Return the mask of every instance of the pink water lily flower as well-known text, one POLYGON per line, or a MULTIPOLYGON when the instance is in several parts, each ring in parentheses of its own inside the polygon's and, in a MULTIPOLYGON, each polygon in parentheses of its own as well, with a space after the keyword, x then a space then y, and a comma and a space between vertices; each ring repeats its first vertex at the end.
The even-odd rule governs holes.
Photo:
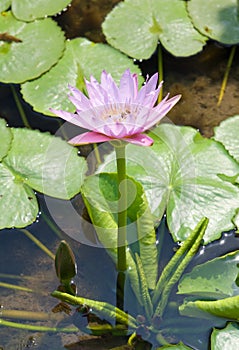
POLYGON ((162 81, 157 88, 158 73, 154 74, 151 78, 146 81, 144 86, 138 91, 138 81, 137 74, 131 74, 128 68, 122 75, 119 86, 115 82, 110 74, 105 71, 102 72, 100 84, 93 76, 89 81, 85 80, 86 88, 89 96, 87 97, 75 87, 69 87, 71 94, 69 98, 76 108, 76 114, 70 113, 65 111, 50 109, 53 113, 67 121, 80 127, 90 130, 71 139, 69 143, 76 145, 91 143, 96 143, 120 139, 138 145, 150 146, 154 141, 144 133, 158 123, 171 109, 178 101, 181 96, 177 95, 170 99, 166 96, 158 105, 154 106, 158 98, 159 93, 162 86, 162 81))

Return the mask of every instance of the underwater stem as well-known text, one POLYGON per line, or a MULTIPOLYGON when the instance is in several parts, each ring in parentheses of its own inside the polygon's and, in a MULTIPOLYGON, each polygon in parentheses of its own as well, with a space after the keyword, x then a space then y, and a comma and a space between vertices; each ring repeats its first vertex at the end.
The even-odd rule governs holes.
POLYGON ((11 84, 10 83, 10 87, 16 104, 20 115, 23 123, 25 127, 31 129, 31 127, 29 123, 27 118, 20 101, 16 92, 15 87, 11 84))

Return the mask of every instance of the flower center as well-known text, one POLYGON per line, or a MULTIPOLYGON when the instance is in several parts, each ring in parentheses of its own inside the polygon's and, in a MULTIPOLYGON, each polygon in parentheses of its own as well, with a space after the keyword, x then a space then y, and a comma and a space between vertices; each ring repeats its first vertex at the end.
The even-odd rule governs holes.
POLYGON ((125 121, 129 116, 135 120, 136 120, 137 112, 137 108, 132 108, 129 106, 124 106, 111 106, 102 113, 101 118, 104 120, 110 119, 112 121, 116 123, 121 123, 125 121))

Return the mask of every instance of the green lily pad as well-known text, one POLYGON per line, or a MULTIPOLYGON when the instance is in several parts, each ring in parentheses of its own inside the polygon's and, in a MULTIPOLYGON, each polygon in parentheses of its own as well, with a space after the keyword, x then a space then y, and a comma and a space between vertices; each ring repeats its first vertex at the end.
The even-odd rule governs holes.
POLYGON ((231 156, 233 156, 239 163, 239 132, 238 134, 239 126, 239 115, 236 115, 232 117, 225 120, 221 122, 219 126, 214 128, 214 135, 215 133, 214 139, 222 143, 226 149, 227 149, 231 156))
POLYGON ((53 15, 59 12, 65 8, 65 7, 71 3, 71 0, 56 0, 52 1, 46 0, 31 1, 27 0, 12 0, 12 11, 15 17, 23 21, 32 21, 35 19, 53 15))
MULTIPOLYGON (((230 156, 222 145, 216 141, 203 138, 195 129, 188 127, 180 127, 168 124, 162 124, 149 134, 154 140, 153 146, 149 148, 130 145, 127 146, 128 174, 143 184, 152 212, 159 221, 166 210, 167 223, 175 241, 184 241, 197 222, 203 217, 209 218, 209 224, 204 239, 206 243, 219 238, 222 232, 230 230, 234 227, 232 220, 239 205, 239 189, 231 183, 222 179, 219 175, 234 176, 239 172, 239 164, 230 156)), ((105 162, 101 166, 99 171, 113 171, 116 167, 113 153, 105 158, 105 162)))
POLYGON ((1 68, 0 73, 0 81, 6 83, 20 83, 35 78, 50 69, 50 67, 56 63, 62 54, 65 44, 64 34, 54 21, 49 18, 43 20, 39 20, 29 23, 19 21, 13 17, 12 13, 10 11, 5 13, 4 12, 0 14, 0 33, 7 33, 15 39, 12 42, 0 41, 0 64, 1 68))
POLYGON ((220 299, 229 296, 239 295, 239 289, 235 282, 237 278, 239 272, 238 268, 239 254, 239 250, 214 259, 193 268, 191 272, 184 275, 180 281, 178 287, 178 294, 187 294, 201 296, 209 298, 218 298, 220 299))
MULTIPOLYGON (((31 82, 27 82, 21 86, 21 91, 25 100, 33 106, 33 109, 44 114, 54 116, 49 110, 49 108, 61 109, 74 112, 76 107, 71 103, 67 97, 69 93, 68 84, 75 86, 82 90, 84 89, 84 77, 88 79, 92 75, 97 79, 99 79, 102 71, 105 70, 112 74, 113 78, 118 82, 123 72, 129 67, 131 71, 140 75, 141 73, 138 67, 134 64, 132 60, 106 44, 96 44, 84 38, 79 38, 67 41, 64 55, 57 65, 44 75, 38 79, 31 82)), ((140 83, 143 83, 143 78, 140 78, 140 83)))
POLYGON ((0 207, 1 211, 0 228, 9 227, 23 227, 33 222, 38 212, 38 206, 34 190, 38 191, 50 196, 63 199, 69 199, 79 192, 87 168, 85 160, 77 155, 77 150, 62 140, 47 133, 42 133, 36 130, 32 130, 17 128, 10 128, 13 139, 9 151, 2 161, 0 170, 1 174, 0 189, 0 207))
POLYGON ((224 350, 235 349, 235 350, 238 348, 239 340, 239 327, 237 323, 229 323, 225 328, 221 329, 213 329, 213 331, 211 335, 211 350, 224 350))
POLYGON ((12 139, 12 134, 9 128, 7 128, 6 123, 7 122, 3 119, 0 119, 0 156, 0 161, 1 161, 3 157, 7 154, 8 150, 9 150, 12 139))
POLYGON ((10 6, 11 4, 11 0, 1 0, 0 3, 0 12, 6 11, 10 6))
POLYGON ((189 56, 201 51, 207 39, 194 29, 186 10, 186 5, 184 1, 172 0, 165 1, 163 0, 145 1, 141 0, 126 0, 114 8, 107 16, 102 26, 104 33, 109 44, 130 56, 139 59, 146 59, 150 58, 156 49, 159 40, 166 49, 175 56, 189 56))
POLYGON ((187 2, 188 10, 192 21, 194 26, 204 35, 221 43, 233 45, 239 43, 239 36, 238 5, 236 0, 191 0, 187 2))
POLYGON ((24 227, 32 223, 36 218, 39 210, 37 200, 33 190, 29 187, 24 184, 19 178, 14 176, 14 175, 11 171, 4 163, 0 163, 0 209, 1 213, 0 224, 0 229, 6 228, 19 227, 24 227))

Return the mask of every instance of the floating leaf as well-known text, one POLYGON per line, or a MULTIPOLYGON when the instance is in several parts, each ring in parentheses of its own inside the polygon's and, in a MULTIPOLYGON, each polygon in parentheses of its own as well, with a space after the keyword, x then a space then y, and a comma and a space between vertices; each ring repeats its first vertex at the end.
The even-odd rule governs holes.
POLYGON ((180 282, 178 286, 178 294, 187 294, 210 298, 222 298, 239 294, 239 289, 235 282, 239 271, 238 267, 239 257, 239 250, 214 259, 206 262, 197 266, 193 268, 191 272, 184 275, 180 282))
POLYGON ((4 163, 0 163, 0 210, 1 214, 0 221, 0 229, 5 228, 20 227, 24 227, 30 224, 35 220, 39 210, 37 200, 33 190, 29 187, 25 185, 23 181, 14 175, 8 167, 4 163))
POLYGON ((239 132, 238 134, 239 126, 239 115, 236 115, 221 122, 219 126, 214 128, 214 132, 215 134, 214 139, 222 143, 226 149, 227 149, 231 156, 233 156, 239 163, 239 132))
POLYGON ((34 1, 24 0, 18 1, 20 0, 12 0, 12 11, 15 17, 23 21, 32 21, 35 19, 53 15, 59 12, 65 8, 65 7, 71 3, 71 0, 56 0, 52 1, 46 0, 40 0, 34 1))
POLYGON ((65 44, 64 35, 59 26, 52 19, 48 18, 42 20, 38 20, 31 23, 22 22, 13 17, 11 11, 0 13, 0 33, 7 33, 14 38, 13 40, 3 41, 0 42, 0 64, 1 68, 0 73, 0 81, 6 83, 20 83, 37 77, 48 70, 56 63, 62 54, 65 44))
MULTIPOLYGON (((168 124, 162 124, 149 134, 154 140, 154 144, 151 148, 128 145, 126 150, 127 154, 127 169, 129 175, 141 182, 146 192, 150 207, 155 216, 159 221, 166 210, 169 229, 176 241, 184 241, 197 222, 203 217, 209 217, 209 224, 204 239, 206 243, 217 239, 223 231, 228 231, 234 227, 232 220, 239 205, 239 189, 227 181, 223 181, 218 174, 223 174, 227 176, 235 176, 239 171, 239 166, 234 159, 230 157, 222 145, 213 140, 203 138, 195 129, 188 127, 180 127, 168 124)), ((108 156, 98 171, 113 171, 116 167, 114 153, 108 156)))
POLYGON ((0 3, 0 12, 6 11, 10 6, 11 4, 11 0, 1 0, 0 3))
MULTIPOLYGON (((27 82, 21 86, 21 91, 25 100, 33 106, 34 110, 48 115, 55 116, 49 110, 49 108, 61 109, 74 112, 75 108, 68 98, 69 90, 67 85, 77 86, 80 90, 84 89, 84 76, 88 79, 92 74, 98 80, 101 74, 104 69, 112 74, 113 78, 118 82, 125 69, 130 68, 133 73, 141 74, 139 68, 127 57, 116 50, 105 44, 96 44, 84 38, 78 38, 67 42, 65 52, 61 60, 51 70, 41 77, 31 82, 27 82)), ((142 84, 143 80, 141 77, 140 81, 142 84)))
POLYGON ((166 1, 162 0, 145 1, 139 0, 126 0, 114 8, 107 16, 102 26, 105 35, 108 42, 113 46, 130 56, 139 59, 147 59, 151 57, 157 46, 159 40, 166 49, 175 56, 189 56, 202 50, 202 48, 207 39, 195 30, 188 16, 186 9, 185 1, 171 0, 166 1))
POLYGON ((239 37, 238 4, 235 0, 191 0, 187 2, 188 10, 193 23, 196 28, 203 34, 210 38, 222 43, 231 45, 239 43, 239 37))
POLYGON ((2 161, 0 170, 1 174, 0 181, 0 201, 1 211, 0 228, 9 227, 23 227, 31 223, 35 220, 38 211, 38 207, 35 195, 33 189, 48 195, 63 199, 69 199, 79 192, 86 170, 86 164, 85 160, 77 155, 77 150, 62 140, 47 133, 42 133, 36 130, 32 130, 17 128, 10 128, 13 138, 9 151, 2 161))
POLYGON ((12 135, 10 129, 6 127, 6 122, 4 119, 0 119, 0 162, 2 159, 7 153, 9 149, 12 139, 12 135))
POLYGON ((229 323, 225 328, 221 329, 214 329, 211 335, 211 350, 224 350, 235 349, 235 350, 238 348, 239 340, 239 327, 237 323, 229 323))

